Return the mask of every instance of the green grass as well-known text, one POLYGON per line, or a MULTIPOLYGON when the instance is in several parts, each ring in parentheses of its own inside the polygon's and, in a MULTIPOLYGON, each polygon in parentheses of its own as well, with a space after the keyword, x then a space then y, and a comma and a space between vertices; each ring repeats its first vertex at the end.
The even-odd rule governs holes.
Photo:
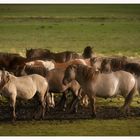
POLYGON ((7 136, 11 135, 12 136, 34 136, 32 135, 39 136, 106 136, 104 135, 109 136, 136 136, 140 135, 140 119, 132 118, 134 119, 118 120, 115 119, 111 120, 99 120, 95 119, 91 120, 73 120, 69 121, 65 120, 59 121, 24 121, 16 122, 15 126, 9 123, 0 123, 0 135, 2 136, 6 135, 7 136))
MULTIPOLYGON (((0 136, 139 136, 140 134, 140 117, 127 117, 129 118, 109 119, 83 119, 79 119, 73 120, 75 119, 69 120, 55 120, 35 121, 16 121, 15 125, 9 122, 0 122, 0 136)), ((119 101, 117 98, 113 98, 111 103, 110 100, 111 99, 107 99, 97 98, 96 106, 115 106, 119 107, 123 105, 124 99, 121 97, 119 101)), ((133 100, 132 104, 130 105, 133 107, 139 107, 139 106, 138 102, 140 98, 136 96, 133 100)))
POLYGON ((97 54, 112 55, 121 55, 134 56, 139 57, 140 51, 139 47, 140 43, 139 39, 140 37, 140 5, 0 5, 0 51, 19 52, 25 55, 25 48, 47 48, 53 51, 57 51, 72 50, 81 53, 87 45, 95 46, 95 51, 97 54))

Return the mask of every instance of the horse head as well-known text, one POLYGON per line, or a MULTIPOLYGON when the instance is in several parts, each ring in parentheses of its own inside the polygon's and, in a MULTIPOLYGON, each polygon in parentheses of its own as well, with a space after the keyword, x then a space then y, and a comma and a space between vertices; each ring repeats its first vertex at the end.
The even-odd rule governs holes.
POLYGON ((73 80, 75 80, 76 74, 77 65, 75 64, 71 64, 73 65, 70 65, 66 68, 63 80, 63 84, 66 85, 72 81, 73 80))
POLYGON ((93 57, 93 47, 89 46, 87 46, 84 50, 82 56, 85 58, 89 58, 93 57))
POLYGON ((10 74, 6 71, 3 69, 1 73, 0 86, 1 89, 7 82, 8 84, 8 82, 10 79, 10 74))

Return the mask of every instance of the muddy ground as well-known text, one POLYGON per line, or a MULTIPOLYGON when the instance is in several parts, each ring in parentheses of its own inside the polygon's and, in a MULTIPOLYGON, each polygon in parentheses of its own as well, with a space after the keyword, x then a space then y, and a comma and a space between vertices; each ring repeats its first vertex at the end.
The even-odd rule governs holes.
MULTIPOLYGON (((65 111, 61 111, 57 109, 59 108, 49 109, 49 111, 46 111, 45 119, 48 120, 60 120, 85 119, 91 119, 91 110, 90 106, 86 108, 83 108, 83 107, 79 105, 77 113, 70 113, 68 109, 65 111)), ((121 112, 119 107, 103 106, 98 106, 96 107, 97 111, 97 115, 96 119, 122 119, 134 117, 140 117, 140 107, 131 107, 130 109, 130 113, 128 114, 127 115, 121 112)), ((39 110, 37 110, 37 108, 33 103, 31 104, 25 104, 27 103, 21 104, 17 104, 16 110, 17 120, 32 120, 33 118, 38 120, 40 115, 39 110)), ((10 114, 10 108, 8 104, 1 104, 0 102, 0 121, 6 121, 10 120, 11 115, 10 114)))

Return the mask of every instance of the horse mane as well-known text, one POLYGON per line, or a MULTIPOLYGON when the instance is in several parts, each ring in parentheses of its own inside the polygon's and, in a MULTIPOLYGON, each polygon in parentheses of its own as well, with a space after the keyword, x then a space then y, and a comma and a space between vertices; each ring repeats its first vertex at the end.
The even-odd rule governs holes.
POLYGON ((90 67, 80 64, 78 64, 78 72, 77 70, 78 74, 80 71, 81 73, 84 77, 85 81, 93 79, 96 80, 98 76, 99 72, 100 71, 96 71, 91 67, 90 67))

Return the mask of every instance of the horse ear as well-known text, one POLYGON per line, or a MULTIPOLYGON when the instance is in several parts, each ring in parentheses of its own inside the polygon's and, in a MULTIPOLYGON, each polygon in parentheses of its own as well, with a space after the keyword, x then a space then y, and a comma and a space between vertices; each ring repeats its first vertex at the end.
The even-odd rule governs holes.
POLYGON ((10 76, 8 72, 7 73, 3 67, 2 73, 2 77, 5 83, 6 83, 10 80, 10 76))
POLYGON ((10 79, 10 77, 9 73, 7 73, 6 77, 6 81, 7 83, 10 79))

